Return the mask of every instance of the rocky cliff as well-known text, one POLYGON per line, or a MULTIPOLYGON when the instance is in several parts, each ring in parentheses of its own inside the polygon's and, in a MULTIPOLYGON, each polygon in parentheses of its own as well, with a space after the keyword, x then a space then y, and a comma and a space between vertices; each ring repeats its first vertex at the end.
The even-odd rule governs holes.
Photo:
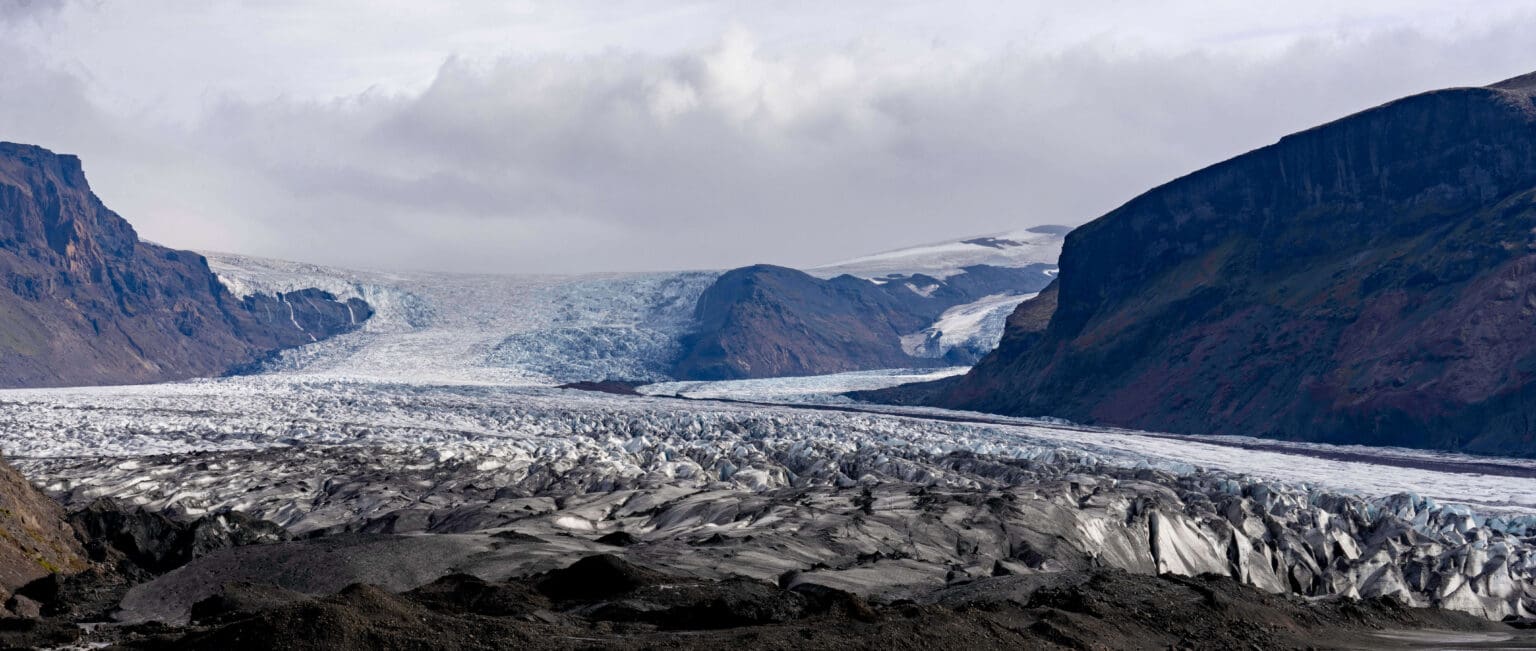
POLYGON ((373 313, 367 304, 357 299, 341 302, 319 290, 236 299, 220 283, 202 256, 141 241, 128 222, 104 206, 88 187, 79 159, 32 146, 0 142, 0 328, 0 387, 140 383, 221 374, 250 364, 274 352, 354 329, 373 313))
POLYGON ((8 605, 1 615, 12 609, 25 610, 13 597, 12 592, 32 581, 56 573, 74 573, 89 565, 85 553, 66 518, 63 508, 35 488, 6 462, 0 458, 0 601, 8 605))
POLYGON ((1301 133, 1155 188, 1066 237, 1055 308, 1026 302, 1018 320, 1052 311, 1044 329, 1016 325, 993 354, 941 393, 939 405, 1021 415, 1051 415, 1082 421, 1177 432, 1233 434, 1536 455, 1536 101, 1536 74, 1485 87, 1450 89, 1408 97, 1301 133))
POLYGON ((932 327, 948 309, 989 298, 1036 291, 1050 281, 1049 265, 1035 264, 1024 267, 970 266, 943 279, 921 274, 895 275, 875 281, 846 274, 824 280, 794 269, 760 264, 727 272, 702 294, 696 306, 697 329, 683 339, 683 354, 671 373, 679 379, 715 380, 810 375, 872 369, 970 364, 978 357, 970 348, 957 346, 943 352, 925 342, 943 335, 932 327))

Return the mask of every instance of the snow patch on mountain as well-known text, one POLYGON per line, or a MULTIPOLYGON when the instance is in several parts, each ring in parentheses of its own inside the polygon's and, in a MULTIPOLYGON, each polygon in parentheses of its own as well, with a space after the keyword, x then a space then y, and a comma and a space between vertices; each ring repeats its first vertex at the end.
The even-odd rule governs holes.
POLYGON ((956 348, 967 349, 979 356, 996 348, 1005 328, 1007 319, 1019 304, 1039 294, 1038 293, 1018 294, 1003 293, 986 296, 975 302, 949 308, 930 326, 919 332, 902 336, 902 347, 909 355, 922 358, 941 358, 956 348))
POLYGON ((884 252, 808 269, 807 273, 826 278, 847 274, 869 279, 883 279, 895 276, 903 277, 922 274, 941 279, 961 273, 969 266, 986 265, 1005 267, 1022 267, 1034 264, 1056 265, 1066 233, 1072 228, 1063 226, 1039 226, 1031 228, 960 240, 942 242, 884 252))

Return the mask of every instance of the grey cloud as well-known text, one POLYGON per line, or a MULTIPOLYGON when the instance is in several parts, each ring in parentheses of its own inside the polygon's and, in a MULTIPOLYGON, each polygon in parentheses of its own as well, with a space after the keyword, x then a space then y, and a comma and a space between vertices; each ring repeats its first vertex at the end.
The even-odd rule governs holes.
MULTIPOLYGON (((1447 40, 1401 29, 1354 39, 1321 38, 1266 55, 1119 53, 1090 43, 1052 54, 848 48, 807 53, 759 52, 744 33, 733 33, 714 48, 672 56, 620 53, 479 60, 449 59, 426 89, 406 94, 368 93, 326 102, 224 100, 190 126, 162 124, 143 116, 107 116, 79 98, 59 100, 84 106, 79 123, 100 125, 92 139, 36 124, 20 132, 55 136, 82 155, 100 193, 150 236, 177 244, 364 267, 528 272, 723 267, 762 261, 801 265, 832 261, 886 248, 1045 223, 1077 223, 1091 219, 1153 185, 1308 126, 1409 93, 1448 85, 1485 83, 1526 71, 1526 36, 1510 26, 1447 40)), ((0 118, 19 122, 20 109, 0 106, 0 118)), ((10 97, 10 82, 0 75, 0 92, 10 97)))
POLYGON ((0 21, 11 20, 22 18, 29 18, 56 12, 62 8, 65 0, 0 0, 0 21))

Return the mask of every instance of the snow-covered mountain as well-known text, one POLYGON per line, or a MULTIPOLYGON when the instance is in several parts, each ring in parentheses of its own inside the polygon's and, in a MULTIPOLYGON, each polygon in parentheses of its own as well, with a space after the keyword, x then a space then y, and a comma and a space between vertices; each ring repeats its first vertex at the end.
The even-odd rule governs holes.
POLYGON ((997 346, 1007 317, 1024 298, 1045 288, 1055 278, 1056 264, 1068 226, 1038 226, 1029 229, 901 249, 801 271, 761 264, 728 271, 700 298, 699 325, 684 341, 683 356, 671 374, 683 379, 738 379, 820 374, 880 368, 971 364, 997 346))
POLYGON ((846 274, 872 279, 921 275, 942 279, 963 272, 965 267, 980 265, 1015 268, 1038 264, 1051 265, 1053 274, 1066 235, 1073 227, 1056 225, 1043 225, 1020 230, 904 248, 860 257, 808 269, 807 273, 828 278, 846 274))

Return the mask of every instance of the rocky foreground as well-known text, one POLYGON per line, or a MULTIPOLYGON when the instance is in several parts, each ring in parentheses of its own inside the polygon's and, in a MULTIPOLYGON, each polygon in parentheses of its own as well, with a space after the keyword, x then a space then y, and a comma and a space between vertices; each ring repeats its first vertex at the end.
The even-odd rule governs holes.
MULTIPOLYGON (((789 571, 770 581, 730 574, 732 555, 766 552, 745 537, 715 535, 682 543, 700 551, 731 550, 711 555, 722 578, 702 578, 695 568, 669 568, 635 535, 618 532, 593 537, 559 533, 543 538, 503 528, 474 541, 452 534, 419 536, 338 533, 297 540, 280 527, 230 512, 182 523, 103 499, 69 517, 93 564, 82 573, 50 575, 21 586, 6 604, 17 612, 0 621, 0 644, 10 649, 79 646, 139 649, 299 649, 698 648, 1394 648, 1455 642, 1468 646, 1536 643, 1536 635, 1461 613, 1410 607, 1395 598, 1309 600, 1269 594, 1220 575, 1137 574, 1092 563, 1077 568, 1025 566, 1041 562, 1037 553, 993 568, 988 577, 957 577, 904 598, 872 598, 828 585, 814 572, 789 571), (522 568, 499 580, 488 555, 522 568)), ((877 553, 852 562, 878 573, 888 560, 877 553)))
MULTIPOLYGON (((754 491, 670 487, 520 496, 511 491, 470 501, 476 480, 461 481, 458 494, 435 487, 422 506, 316 528, 297 518, 300 533, 232 510, 176 519, 100 498, 67 518, 88 570, 44 576, 17 587, 7 603, 14 617, 0 622, 0 644, 23 647, 86 644, 148 649, 333 648, 757 648, 1384 648, 1536 644, 1536 635, 1523 629, 1530 592, 1530 533, 1511 521, 1480 518, 1405 497, 1377 501, 1290 492, 1278 487, 1213 476, 1102 468, 1097 476, 1051 470, 1061 464, 951 457, 952 470, 1009 479, 1005 488, 950 488, 899 482, 754 491)), ((322 499, 355 508, 430 484, 422 474, 337 475, 322 499)), ((335 448, 323 452, 342 466, 365 467, 369 462, 335 448)), ((463 473, 450 464, 423 472, 463 473)))
POLYGON ((915 600, 872 602, 850 593, 806 582, 786 587, 752 579, 702 580, 639 567, 609 553, 584 557, 560 569, 507 581, 487 581, 468 574, 449 574, 409 591, 395 592, 367 584, 352 584, 333 594, 314 597, 271 585, 231 582, 194 606, 192 624, 100 626, 88 633, 57 619, 5 623, 0 642, 16 645, 103 644, 132 649, 406 649, 873 648, 1393 648, 1458 641, 1468 647, 1533 641, 1531 636, 1461 614, 1407 608, 1392 600, 1302 602, 1257 592, 1223 577, 1151 577, 1110 570, 990 578, 958 583, 915 600))
POLYGON ((269 558, 266 546, 198 559, 129 593, 114 617, 122 621, 187 621, 191 607, 227 580, 268 583, 308 594, 330 594, 361 581, 404 592, 456 571, 497 582, 558 569, 586 555, 615 551, 598 538, 626 537, 625 557, 643 566, 713 581, 740 575, 776 584, 784 575, 883 601, 917 600, 953 584, 1007 573, 1023 575, 1119 569, 1139 576, 1217 574, 1264 592, 1307 598, 1391 598, 1406 605, 1458 611, 1490 621, 1525 619, 1536 604, 1536 518, 1530 517, 1531 469, 1514 460, 1503 464, 1413 456, 1404 462, 1444 464, 1438 470, 1213 446, 1197 441, 1032 424, 958 422, 941 418, 624 396, 600 392, 263 383, 243 379, 184 386, 16 394, 6 409, 9 447, 35 454, 14 462, 71 509, 85 509, 103 495, 191 521, 233 511, 276 523, 296 535, 335 547, 343 534, 417 534, 397 542, 269 558), (1190 460, 1235 456, 1261 461, 1250 470, 1282 481, 1191 465, 1190 460), (1402 491, 1410 487, 1473 502, 1453 505, 1402 491), (315 564, 304 559, 386 557, 392 560, 315 564), (506 535, 527 536, 539 542, 507 547, 506 535), (1323 484, 1348 479, 1353 491, 1323 484))

